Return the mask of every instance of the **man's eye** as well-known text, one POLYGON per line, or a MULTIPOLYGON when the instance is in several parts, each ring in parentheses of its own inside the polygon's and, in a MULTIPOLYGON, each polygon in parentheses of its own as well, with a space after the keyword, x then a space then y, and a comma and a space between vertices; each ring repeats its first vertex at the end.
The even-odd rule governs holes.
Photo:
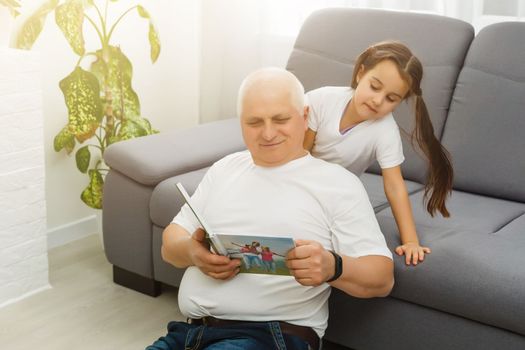
POLYGON ((246 123, 248 124, 246 125, 251 126, 257 126, 261 125, 261 122, 259 121, 251 121, 246 123))
POLYGON ((275 122, 279 124, 283 124, 287 122, 289 119, 290 118, 287 118, 283 119, 276 119, 275 122))

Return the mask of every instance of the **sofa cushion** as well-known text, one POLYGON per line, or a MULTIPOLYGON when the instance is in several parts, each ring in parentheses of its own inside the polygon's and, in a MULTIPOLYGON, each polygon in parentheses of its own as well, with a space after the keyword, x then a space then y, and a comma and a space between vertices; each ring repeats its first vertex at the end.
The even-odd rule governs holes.
POLYGON ((154 188, 150 201, 150 217, 152 222, 156 225, 162 227, 166 227, 180 210, 180 209, 184 203, 184 200, 176 187, 177 182, 181 182, 189 194, 192 195, 207 171, 209 167, 204 168, 177 176, 172 177, 161 182, 154 188))
MULTIPOLYGON (((286 68, 298 76, 307 91, 326 85, 349 86, 356 57, 371 44, 389 39, 400 40, 407 44, 420 59, 424 66, 424 76, 422 84, 423 94, 435 128, 436 135, 440 137, 458 74, 463 64, 464 58, 474 34, 471 24, 455 19, 427 14, 405 13, 394 11, 359 9, 335 9, 331 8, 315 12, 304 23, 298 36, 286 68), (364 36, 363 28, 367 28, 364 36)), ((406 160, 403 165, 403 173, 407 179, 421 182, 425 181, 425 170, 426 164, 413 149, 408 139, 403 137, 403 144, 406 160)), ((412 104, 402 103, 393 115, 400 127, 408 131, 412 130, 413 110, 412 104)), ((376 166, 372 166, 373 173, 379 174, 381 170, 376 166)))
POLYGON ((152 248, 153 270, 153 276, 155 280, 164 283, 174 286, 179 287, 185 270, 181 268, 177 268, 170 264, 164 261, 161 255, 162 235, 165 227, 160 227, 156 225, 153 225, 152 232, 152 248))
POLYGON ((232 118, 203 124, 187 129, 180 129, 132 139, 112 144, 105 152, 104 159, 107 165, 141 184, 154 186, 165 179, 209 166, 219 159, 229 154, 245 149, 240 128, 239 118, 232 118))
MULTIPOLYGON (((376 213, 389 206, 389 204, 384 191, 383 180, 382 176, 377 175, 369 173, 364 173, 359 177, 365 188, 370 199, 370 201, 376 213)), ((415 193, 423 188, 422 184, 415 182, 406 180, 405 183, 407 190, 409 194, 415 193)))
POLYGON ((525 138, 522 133, 525 128, 525 23, 511 23, 494 24, 484 28, 474 40, 467 56, 464 67, 459 77, 442 139, 443 143, 451 153, 455 172, 454 188, 470 192, 518 201, 525 202, 525 188, 524 184, 525 166, 525 138))
MULTIPOLYGON (((409 197, 412 207, 414 218, 420 239, 427 244, 439 239, 448 232, 453 232, 456 230, 473 230, 478 232, 491 233, 496 232, 517 218, 525 213, 525 204, 467 193, 459 191, 453 191, 451 196, 447 201, 447 207, 451 214, 451 218, 444 218, 438 214, 433 219, 428 213, 423 205, 423 192, 417 192, 409 197)), ((380 211, 377 215, 378 218, 383 217, 393 218, 392 210, 388 207, 380 211)))
MULTIPOLYGON (((396 283, 391 295, 397 298, 453 314, 525 335, 525 268, 525 255, 522 250, 525 245, 525 235, 523 231, 525 224, 525 215, 521 215, 494 233, 489 230, 444 228, 440 231, 433 230, 432 253, 426 256, 425 261, 416 267, 406 266, 402 258, 395 258, 395 275, 396 283)), ((387 242, 392 249, 397 245, 397 227, 393 219, 384 216, 379 218, 380 225, 387 238, 387 242)), ((419 227, 419 233, 427 237, 426 227, 419 227)))

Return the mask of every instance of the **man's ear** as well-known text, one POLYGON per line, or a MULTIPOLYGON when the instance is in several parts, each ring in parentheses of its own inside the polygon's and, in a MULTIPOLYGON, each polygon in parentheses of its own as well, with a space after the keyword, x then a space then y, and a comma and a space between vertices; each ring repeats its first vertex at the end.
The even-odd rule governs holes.
POLYGON ((307 123, 309 111, 309 107, 308 105, 304 107, 303 112, 303 116, 305 123, 305 132, 308 128, 308 121, 307 123))

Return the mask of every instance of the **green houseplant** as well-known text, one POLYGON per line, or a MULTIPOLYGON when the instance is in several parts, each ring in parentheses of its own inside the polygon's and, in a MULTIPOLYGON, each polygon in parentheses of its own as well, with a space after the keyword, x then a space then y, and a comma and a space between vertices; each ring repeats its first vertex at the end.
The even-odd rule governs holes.
POLYGON ((151 60, 154 64, 160 53, 160 43, 158 34, 147 10, 141 5, 132 6, 122 13, 112 24, 108 23, 108 8, 111 3, 119 0, 106 0, 98 2, 93 0, 47 0, 30 16, 26 19, 16 37, 16 47, 29 50, 40 34, 48 14, 54 11, 55 21, 74 52, 79 58, 71 73, 58 83, 63 94, 68 112, 68 122, 54 138, 54 149, 57 153, 63 150, 70 156, 76 150, 75 157, 78 170, 89 177, 89 183, 81 193, 81 200, 88 206, 98 209, 102 209, 103 186, 105 174, 108 170, 102 160, 106 148, 113 143, 132 138, 156 133, 147 119, 141 116, 139 99, 132 87, 132 64, 120 47, 111 42, 116 28, 127 15, 134 12, 140 17, 149 21, 149 31, 148 35, 151 60), (99 41, 99 48, 94 51, 86 51, 83 34, 84 24, 96 31, 99 41), (87 68, 82 68, 81 63, 88 64, 87 68))
POLYGON ((16 17, 21 13, 17 10, 20 8, 20 4, 18 0, 0 0, 0 6, 2 6, 7 7, 9 11, 13 17, 16 17))

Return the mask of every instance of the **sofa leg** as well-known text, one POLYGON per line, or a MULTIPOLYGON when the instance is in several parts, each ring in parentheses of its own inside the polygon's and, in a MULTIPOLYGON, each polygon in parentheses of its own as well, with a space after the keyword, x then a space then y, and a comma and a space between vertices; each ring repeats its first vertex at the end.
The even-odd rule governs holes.
POLYGON ((161 294, 161 283, 152 279, 147 278, 137 274, 123 269, 113 265, 113 279, 114 283, 115 283, 134 290, 153 297, 156 297, 161 294))

